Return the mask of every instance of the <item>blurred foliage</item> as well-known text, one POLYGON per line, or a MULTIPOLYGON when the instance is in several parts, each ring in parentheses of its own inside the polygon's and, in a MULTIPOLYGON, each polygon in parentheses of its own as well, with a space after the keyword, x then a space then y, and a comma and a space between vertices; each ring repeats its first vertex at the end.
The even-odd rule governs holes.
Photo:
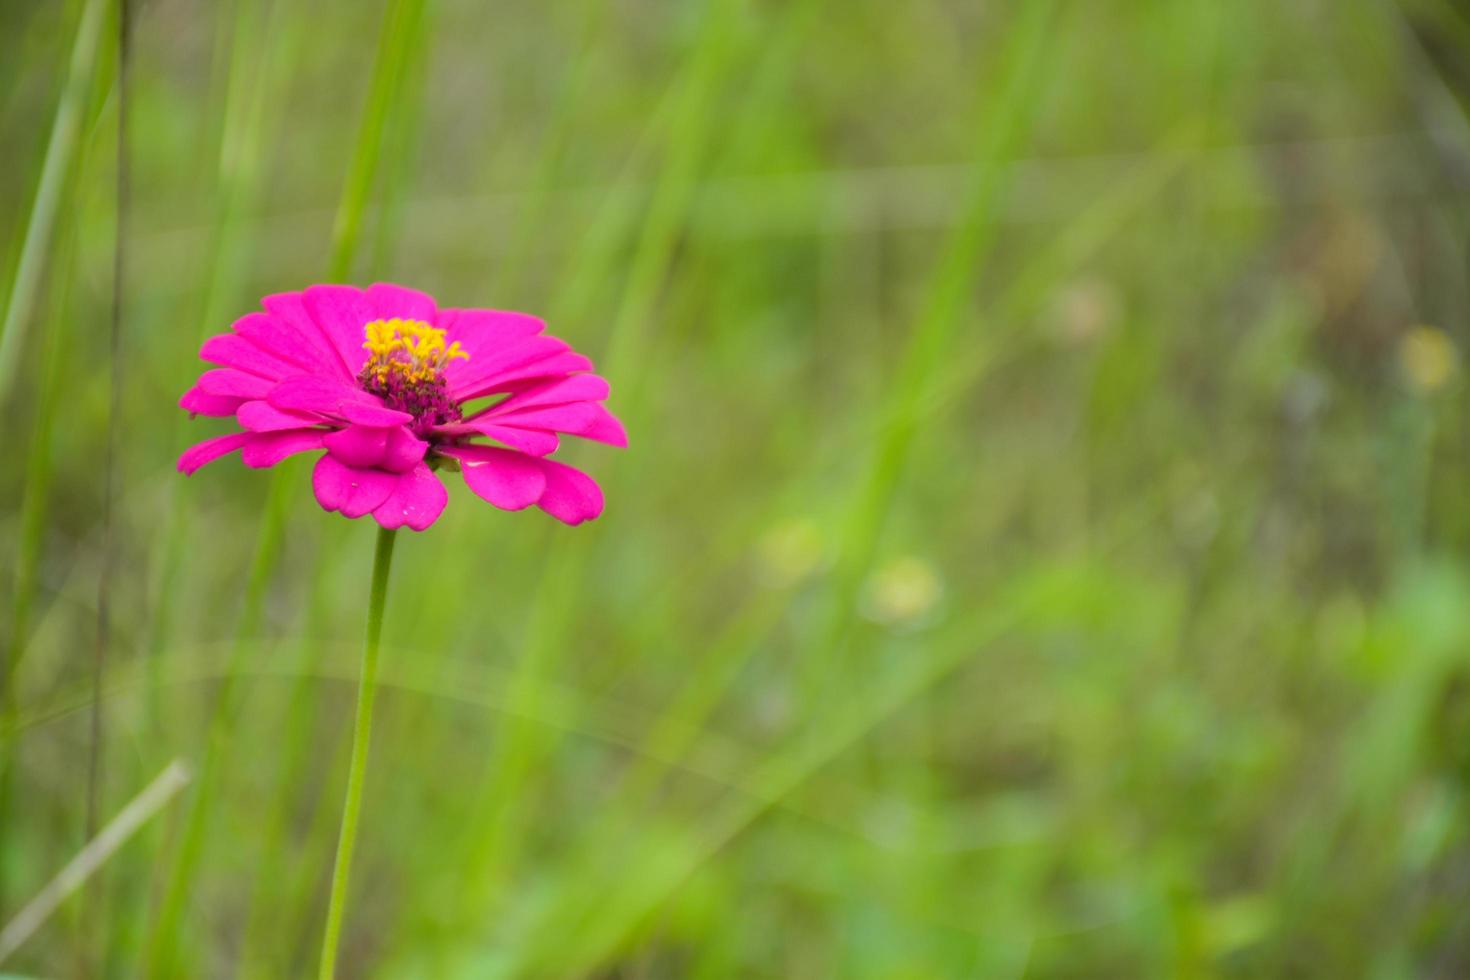
POLYGON ((224 462, 184 481, 172 460, 219 423, 182 418, 174 402, 198 371, 197 344, 272 293, 331 278, 409 282, 447 303, 532 310, 600 364, 633 448, 575 447, 609 494, 606 516, 583 529, 490 509, 458 486, 439 525, 400 540, 387 617, 380 708, 344 948, 344 973, 392 977, 1460 977, 1470 973, 1470 431, 1466 422, 1469 22, 1449 0, 1146 0, 1009 4, 979 0, 484 4, 464 0, 135 2, 115 528, 104 536, 117 116, 116 10, 79 66, 86 1, 0 4, 0 299, 12 310, 27 262, 37 272, 0 410, 0 636, 12 681, 1 700, 0 920, 38 890, 85 842, 99 573, 110 566, 111 629, 102 683, 101 814, 115 813, 173 758, 187 760, 196 780, 3 968, 32 976, 295 977, 315 964, 345 764, 373 529, 318 510, 302 459, 269 476, 224 462), (52 139, 69 85, 78 129, 70 147, 52 139), (60 183, 52 218, 34 206, 45 172, 60 183))

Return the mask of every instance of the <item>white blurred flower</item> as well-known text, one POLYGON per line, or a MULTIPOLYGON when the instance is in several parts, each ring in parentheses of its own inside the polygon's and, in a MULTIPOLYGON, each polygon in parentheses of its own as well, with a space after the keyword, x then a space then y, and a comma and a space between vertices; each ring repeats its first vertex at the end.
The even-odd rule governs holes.
POLYGON ((1101 339, 1111 332, 1119 316, 1121 302, 1117 289, 1106 279, 1095 275, 1074 280, 1062 287, 1053 300, 1051 316, 1052 328, 1057 339, 1068 346, 1082 347, 1101 339))

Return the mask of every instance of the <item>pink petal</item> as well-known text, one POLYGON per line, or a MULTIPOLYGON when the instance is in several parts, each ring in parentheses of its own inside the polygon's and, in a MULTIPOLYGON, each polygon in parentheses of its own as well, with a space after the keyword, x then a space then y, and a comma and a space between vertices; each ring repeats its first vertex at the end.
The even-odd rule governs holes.
POLYGON ((499 415, 512 410, 520 410, 534 407, 575 402, 593 402, 605 400, 610 395, 610 386, 606 380, 595 374, 581 374, 536 381, 510 397, 487 410, 485 414, 499 415))
POLYGON ((242 460, 247 467, 264 468, 273 466, 288 457, 297 453, 322 448, 323 434, 320 430, 298 429, 257 434, 242 450, 242 460))
MULTIPOLYGON (((541 319, 524 313, 483 309, 449 309, 440 312, 437 325, 446 332, 448 342, 459 342, 473 362, 478 356, 488 356, 538 334, 546 328, 541 319)), ((452 364, 445 374, 452 379, 466 367, 468 362, 458 361, 452 364)))
POLYGON ((206 394, 246 399, 262 398, 274 387, 274 383, 270 380, 228 368, 216 368, 205 372, 199 377, 198 386, 206 394))
POLYGON ((179 406, 194 415, 202 415, 216 417, 225 417, 235 414, 236 410, 244 402, 243 398, 207 394, 196 386, 187 391, 180 399, 179 406))
POLYGON ((372 310, 374 319, 403 319, 414 320, 433 325, 439 315, 433 298, 422 292, 390 283, 377 283, 368 287, 365 294, 367 303, 372 310))
POLYGON ((319 374, 346 379, 346 369, 333 350, 325 347, 322 334, 301 308, 298 294, 282 294, 266 297, 262 303, 268 309, 274 307, 287 315, 283 318, 269 313, 254 312, 239 319, 232 326, 233 331, 256 346, 298 366, 302 373, 319 374))
POLYGON ((358 424, 376 426, 392 426, 403 425, 412 421, 413 417, 407 413, 390 409, 382 405, 369 394, 363 401, 347 401, 341 405, 341 414, 347 421, 358 424))
POLYGON ((249 334, 244 330, 248 317, 235 323, 235 332, 249 337, 254 344, 291 354, 310 374, 347 381, 356 377, 338 352, 336 346, 302 305, 300 292, 278 292, 259 301, 268 314, 265 320, 254 320, 248 324, 249 334))
POLYGON ((448 494, 442 483, 427 465, 420 463, 409 471, 399 476, 393 490, 384 502, 373 511, 374 518, 385 528, 395 528, 406 525, 416 531, 423 531, 437 519, 447 504, 448 494))
POLYGON ((354 425, 328 434, 323 441, 325 448, 338 460, 349 467, 375 467, 382 460, 390 428, 354 425))
POLYGON ((272 406, 284 410, 320 413, 343 418, 360 424, 386 426, 405 424, 412 421, 412 415, 385 408, 375 397, 351 385, 322 378, 299 377, 285 380, 271 389, 267 399, 272 406))
POLYGON ((468 360, 453 361, 453 371, 447 370, 445 375, 449 385, 449 394, 456 400, 463 401, 477 396, 478 392, 491 388, 506 374, 532 365, 570 350, 566 342, 554 337, 542 335, 529 338, 504 349, 472 354, 468 360))
POLYGON ((493 409, 486 414, 486 420, 502 424, 567 432, 574 432, 592 422, 596 403, 576 402, 511 412, 503 414, 493 409))
POLYGON ((497 507, 508 510, 522 509, 538 501, 546 487, 546 478, 535 459, 509 450, 480 446, 464 446, 443 449, 439 452, 461 460, 464 480, 473 492, 497 507))
POLYGON ((428 448, 428 443, 417 438, 403 426, 385 427, 355 425, 326 435, 324 441, 325 447, 340 461, 349 466, 360 467, 373 467, 399 473, 410 471, 422 460, 428 448))
POLYGON ((382 459, 379 464, 382 468, 395 472, 407 472, 414 469, 424 458, 429 446, 427 442, 416 437, 405 427, 400 426, 390 429, 382 459))
POLYGON ((560 439, 555 433, 542 430, 519 429, 507 426, 483 425, 480 430, 482 434, 532 456, 546 456, 559 449, 560 439))
MULTIPOLYGON (((590 371, 594 365, 588 358, 573 351, 567 350, 560 353, 507 370, 484 381, 464 389, 462 393, 455 390, 452 378, 450 383, 451 395, 462 402, 497 393, 518 391, 531 383, 563 377, 575 372, 590 371)), ((451 378, 450 372, 446 369, 446 378, 451 378)))
POLYGON ((492 423, 482 419, 438 427, 434 430, 435 434, 451 437, 473 434, 480 434, 501 442, 512 448, 534 456, 545 456, 555 451, 559 445, 559 439, 554 433, 543 430, 519 429, 492 423))
POLYGON ((627 446, 626 434, 620 422, 601 405, 589 402, 580 402, 534 409, 502 415, 491 412, 490 417, 497 423, 510 426, 563 432, 619 446, 627 446))
POLYGON ((242 403, 234 414, 236 419, 243 428, 255 432, 268 432, 307 427, 318 424, 322 424, 325 420, 315 414, 278 410, 264 400, 253 400, 242 403))
POLYGON ((240 335, 231 333, 211 337, 201 346, 200 357, 205 361, 236 369, 271 380, 302 374, 302 368, 288 361, 283 360, 261 349, 240 335))
POLYGON ((194 473, 203 466, 245 445, 253 438, 253 434, 246 432, 233 432, 206 440, 187 449, 180 457, 177 464, 177 469, 186 475, 194 473))
POLYGON ((594 421, 581 431, 573 434, 589 440, 621 448, 628 447, 628 439, 626 431, 620 420, 602 406, 598 406, 598 412, 594 421))
POLYGON ((338 511, 350 518, 360 517, 372 511, 386 500, 398 482, 398 475, 375 469, 347 467, 328 452, 319 459, 313 471, 313 486, 317 500, 323 508, 329 511, 338 511))
POLYGON ((599 517, 604 505, 603 496, 599 487, 588 475, 567 465, 545 459, 535 460, 545 476, 546 487, 538 502, 538 506, 545 512, 569 525, 574 525, 599 517))
POLYGON ((364 293, 355 287, 339 285, 318 285, 310 287, 301 294, 303 306, 337 351, 348 370, 354 377, 359 373, 368 356, 363 346, 365 339, 364 325, 377 318, 364 293))

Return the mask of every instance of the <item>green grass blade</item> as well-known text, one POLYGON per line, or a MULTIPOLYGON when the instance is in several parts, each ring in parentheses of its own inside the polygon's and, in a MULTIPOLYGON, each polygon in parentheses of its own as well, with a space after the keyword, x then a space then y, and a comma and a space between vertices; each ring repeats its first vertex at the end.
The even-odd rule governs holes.
POLYGON ((36 294, 40 284, 67 175, 76 153, 81 125, 96 63, 100 36, 108 4, 103 0, 87 0, 78 26, 66 83, 53 121, 39 181, 26 224, 26 230, 0 328, 0 401, 6 400, 14 377, 36 294))

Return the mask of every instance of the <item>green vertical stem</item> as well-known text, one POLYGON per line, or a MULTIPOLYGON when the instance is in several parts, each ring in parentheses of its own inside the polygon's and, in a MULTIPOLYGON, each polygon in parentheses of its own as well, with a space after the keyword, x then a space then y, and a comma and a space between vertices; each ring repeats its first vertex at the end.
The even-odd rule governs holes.
MULTIPOLYGON (((21 240, 19 261, 3 302, 4 333, 0 338, 0 362, 19 357, 23 331, 27 329, 47 267, 54 269, 49 327, 42 331, 39 369, 34 392, 34 431, 27 455, 14 560, 10 630, 0 638, 0 726, 8 732, 0 741, 0 910, 5 909, 4 892, 12 852, 4 840, 17 831, 17 816, 12 809, 17 746, 14 724, 19 705, 14 685, 26 650, 51 499, 50 486, 53 473, 52 428, 64 379, 65 346, 71 338, 64 326, 70 322, 76 245, 76 223, 69 221, 53 251, 57 216, 73 197, 86 165, 88 142, 79 137, 100 113, 94 73, 106 3, 87 3, 73 44, 70 70, 49 137, 39 185, 21 240)), ((0 365, 0 402, 10 382, 14 362, 0 365)))
POLYGON ((374 279, 384 276, 392 267, 400 240, 405 200, 404 190, 417 167, 422 142, 423 114, 419 111, 427 83, 429 66, 427 57, 410 57, 408 53, 425 51, 425 40, 429 30, 429 11, 426 4, 419 0, 404 14, 406 21, 398 49, 403 52, 397 65, 398 79, 382 132, 392 134, 395 151, 387 154, 383 175, 379 182, 378 212, 372 249, 367 261, 367 276, 374 279))
POLYGON ((111 636, 111 573, 113 569, 116 450, 118 419, 121 408, 120 388, 121 332, 125 278, 126 219, 129 177, 127 145, 128 135, 128 99, 130 32, 129 0, 120 0, 117 17, 117 115, 113 273, 108 349, 109 402, 105 452, 102 515, 102 553, 98 581, 88 777, 86 836, 90 839, 97 835, 101 771, 101 745, 103 730, 101 683, 111 636))
POLYGON ((18 262, 0 330, 0 401, 6 395, 13 378, 24 330, 28 324, 36 290, 39 286, 66 176, 75 153, 92 77, 107 4, 102 0, 88 0, 79 25, 66 84, 53 123, 43 163, 41 176, 29 216, 18 262))
MULTIPOLYGON (((329 575, 314 575, 302 625, 298 631, 294 663, 287 673, 296 678, 280 723, 284 750, 279 757, 274 790, 267 795, 274 801, 264 818, 258 841, 259 862, 253 875, 237 975, 243 978, 279 976, 286 968, 286 951, 302 947, 297 934, 315 936, 315 923, 306 910, 316 908, 320 870, 326 867, 328 846, 315 846, 317 839, 325 839, 326 827, 317 833, 318 813, 329 810, 326 789, 309 776, 317 759, 314 731, 317 715, 317 690, 321 668, 321 645, 311 638, 321 635, 323 623, 330 621, 329 575), (292 836, 302 826, 312 849, 310 858, 304 858, 292 847, 292 836), (297 803, 309 793, 314 805, 303 823, 297 803)), ((341 553, 341 543, 351 526, 328 523, 315 552, 328 562, 341 553)), ((345 760, 345 751, 333 751, 325 770, 334 771, 339 755, 345 760)))
MULTIPOLYGON (((263 125, 266 106, 280 96, 276 88, 288 71, 273 72, 273 64, 290 64, 298 28, 278 8, 267 14, 259 0, 238 0, 218 12, 216 52, 230 67, 220 86, 222 93, 216 164, 217 180, 213 196, 210 231, 200 265, 204 272, 197 339, 202 343, 227 316, 241 281, 241 271, 248 266, 248 248, 241 230, 258 193, 263 125)), ((153 585, 148 647, 157 663, 159 652, 170 646, 177 582, 190 531, 188 510, 167 505, 157 538, 160 557, 153 585)), ((171 444, 177 446, 189 442, 191 419, 179 412, 171 444)))
POLYGON ((895 371, 887 403, 879 411, 876 448, 846 514, 821 653, 809 658, 807 676, 812 681, 823 676, 851 621, 857 593, 871 565, 918 426, 923 397, 951 352, 951 342, 997 229, 996 210, 1007 183, 1009 169, 1028 138, 1038 110, 1045 79, 1043 57, 1055 3, 1037 2, 1023 8, 1002 64, 996 98, 984 102, 976 125, 981 137, 975 153, 973 175, 962 214, 936 263, 909 345, 895 371))
MULTIPOLYGON (((266 506, 258 529, 252 566, 246 585, 231 658, 220 689, 195 793, 149 946, 149 975, 175 975, 180 920, 205 850, 209 806, 224 772, 233 707, 233 680, 243 667, 243 658, 257 634, 267 588, 272 580, 283 540, 293 474, 287 466, 272 472, 266 506)), ((377 58, 357 142, 337 212, 328 267, 328 279, 341 280, 349 276, 357 251, 361 222, 377 169, 389 110, 398 93, 426 0, 391 0, 384 13, 377 58)), ((221 136, 221 170, 232 178, 225 191, 241 193, 253 189, 258 170, 253 160, 265 101, 260 96, 252 100, 242 126, 226 126, 221 136)), ((219 316, 214 306, 223 293, 211 292, 205 324, 206 332, 219 316)), ((167 579, 177 561, 177 550, 166 547, 167 579)), ((229 103, 234 105, 240 90, 231 76, 229 103)))
MULTIPOLYGON (((368 263, 370 275, 378 275, 391 255, 400 211, 400 188, 412 169, 411 151, 401 145, 414 141, 417 132, 431 10, 427 0, 390 0, 383 15, 375 61, 353 155, 346 174, 334 222, 331 248, 326 270, 327 282, 351 281, 363 238, 363 221, 374 184, 380 189, 376 241, 368 263), (389 138, 395 143, 390 159, 381 162, 389 138)), ((310 896, 325 858, 326 847, 309 847, 309 856, 301 860, 287 860, 282 849, 305 759, 299 754, 283 760, 277 814, 268 825, 257 882, 285 880, 303 883, 302 889, 286 886, 287 894, 310 896)), ((259 947, 257 940, 272 933, 266 922, 273 916, 282 921, 308 921, 305 915, 292 914, 307 908, 306 901, 289 900, 263 909, 253 896, 246 923, 245 976, 254 975, 257 968, 273 959, 271 951, 259 947)), ((311 728, 316 708, 305 695, 293 699, 286 723, 294 738, 311 728)), ((312 815, 328 811, 315 785, 306 788, 314 800, 312 815)), ((335 537, 323 541, 321 554, 328 555, 341 540, 335 537)), ((290 944, 277 933, 272 943, 279 948, 290 944)), ((290 478, 289 474, 275 474, 272 481, 290 478)))
MULTIPOLYGON (((631 385, 649 341, 647 325, 672 258, 702 160, 717 133, 709 108, 718 94, 733 60, 731 28, 735 6, 727 0, 708 0, 700 39, 676 86, 660 174, 639 231, 627 283, 611 328, 608 350, 602 362, 607 375, 631 385)), ((531 704, 561 645, 570 618, 566 612, 580 587, 589 553, 562 547, 550 554, 511 685, 510 708, 505 715, 495 758, 475 804, 478 832, 465 862, 470 888, 462 907, 470 911, 482 910, 502 890, 509 876, 519 833, 530 807, 528 778, 553 745, 525 719, 535 716, 531 704)), ((629 399, 622 405, 625 419, 639 410, 629 399)), ((605 488, 614 478, 604 477, 605 488)))
POLYGON ((527 284, 527 267, 536 252, 536 239, 545 226, 547 204, 561 174, 566 151, 575 133, 591 67, 599 51, 598 40, 603 34, 607 5, 597 0, 585 0, 575 14, 575 22, 580 25, 577 53, 562 76, 556 99, 551 109, 533 182, 525 194, 515 222, 507 237, 509 244, 496 275, 496 290, 499 295, 512 296, 527 284))
MULTIPOLYGON (((92 9, 103 5, 91 4, 84 13, 73 53, 72 73, 58 110, 43 169, 42 181, 23 244, 19 264, 4 315, 4 333, 0 337, 0 360, 12 355, 2 352, 13 345, 34 304, 34 291, 39 285, 44 250, 50 241, 55 209, 69 192, 63 183, 72 170, 77 129, 83 120, 63 118, 83 112, 90 78, 77 76, 80 70, 89 75, 100 28, 100 12, 95 17, 92 9), (78 102, 73 98, 73 87, 79 89, 78 102)), ((36 438, 29 456, 16 568, 10 631, 0 652, 0 704, 14 706, 11 684, 25 646, 41 535, 44 529, 50 468, 49 435, 60 377, 58 333, 49 331, 43 341, 43 371, 36 417, 36 438)), ((69 259, 72 253, 72 241, 63 241, 56 256, 69 259)), ((64 263, 56 263, 69 282, 71 271, 64 263)), ((57 287, 58 302, 67 300, 66 290, 57 287)), ((0 394, 8 382, 0 378, 0 394)))
POLYGON ((52 278, 50 308, 42 338, 40 381, 22 491, 15 556, 10 631, 0 655, 0 727, 6 733, 0 737, 0 911, 13 911, 5 901, 12 855, 6 839, 18 833, 19 814, 15 811, 14 782, 18 762, 17 695, 18 668, 30 641, 31 617, 52 502, 52 485, 55 467, 53 433, 64 386, 67 349, 72 338, 66 326, 73 321, 74 305, 72 286, 75 279, 77 222, 73 220, 63 229, 53 261, 56 272, 52 278))
MULTIPOLYGON (((130 176, 128 147, 131 44, 131 12, 129 0, 119 0, 116 16, 117 30, 117 124, 115 156, 115 200, 111 310, 108 338, 108 404, 103 482, 101 559, 98 574, 87 779, 86 834, 88 841, 97 837, 104 773, 104 751, 103 676, 109 659, 112 636, 112 585, 116 549, 117 445, 121 408, 122 351, 121 338, 125 296, 130 176)), ((86 907, 87 934, 95 937, 98 964, 106 960, 106 932, 101 926, 105 893, 99 880, 92 883, 93 900, 86 907)))
POLYGON ((361 808, 363 788, 371 736, 379 647, 387 586, 396 532, 392 529, 379 528, 371 583, 366 636, 358 694, 350 765, 339 834, 319 970, 320 980, 332 980, 335 973, 351 863, 361 808))
POLYGON ((360 238, 360 227, 381 157, 387 120, 401 90, 410 55, 417 46, 418 26, 423 20, 425 0, 393 0, 384 14, 373 75, 356 145, 356 151, 346 179, 334 222, 331 259, 328 268, 328 279, 335 282, 349 279, 360 238))
POLYGON ((244 671, 248 655, 256 649, 248 640, 260 618, 266 583, 273 568, 288 501, 286 483, 274 479, 269 487, 255 553, 247 581, 240 621, 250 629, 240 629, 232 646, 213 705, 195 790, 185 817, 174 862, 162 896, 147 952, 147 976, 167 977, 188 975, 188 969, 181 965, 182 946, 180 928, 188 897, 193 893, 195 876, 204 852, 210 810, 222 780, 236 704, 233 694, 234 679, 244 671))

